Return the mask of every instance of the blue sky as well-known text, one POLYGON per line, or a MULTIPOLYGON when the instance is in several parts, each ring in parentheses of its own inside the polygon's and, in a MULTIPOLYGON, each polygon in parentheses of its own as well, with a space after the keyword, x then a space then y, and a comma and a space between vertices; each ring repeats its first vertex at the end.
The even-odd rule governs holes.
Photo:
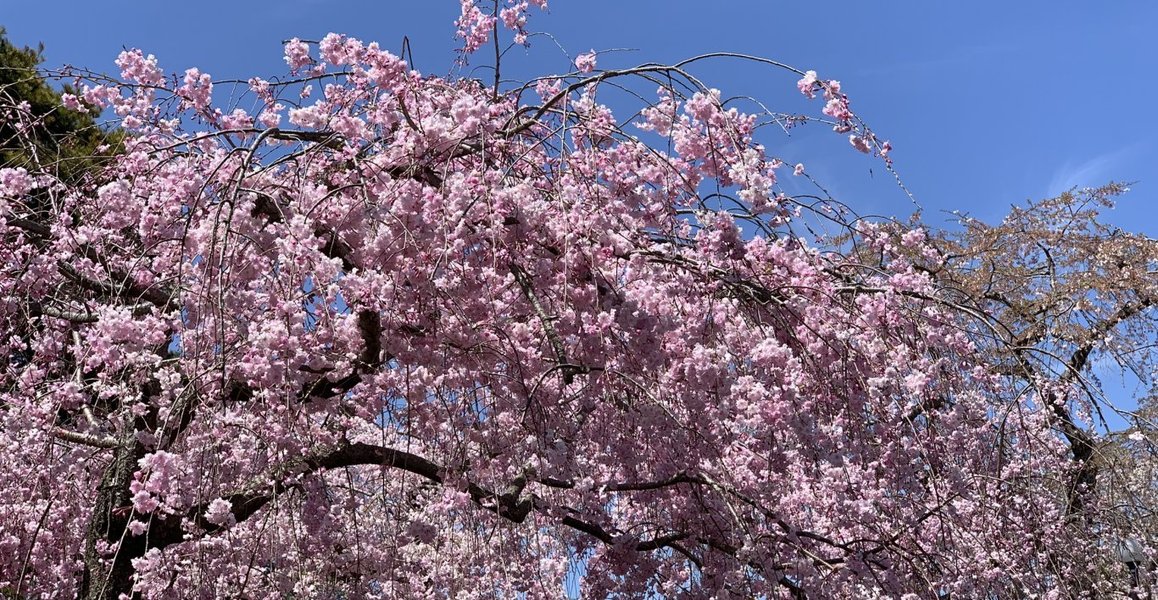
MULTIPOLYGON (((732 51, 768 57, 842 81, 855 109, 882 138, 891 140, 898 172, 934 224, 948 220, 947 211, 964 211, 984 220, 999 219, 1011 204, 1056 194, 1073 186, 1099 185, 1110 180, 1135 182, 1133 190, 1106 219, 1125 229, 1158 236, 1158 122, 1147 112, 1158 96, 1158 1, 1078 2, 1059 0, 944 2, 908 0, 877 2, 842 0, 828 2, 639 0, 551 0, 550 14, 533 13, 529 29, 553 34, 532 39, 531 50, 513 49, 505 61, 506 73, 527 77, 570 69, 570 57, 588 50, 631 49, 601 54, 600 67, 624 67, 646 62, 671 62, 710 51, 732 51)), ((126 46, 157 55, 166 70, 178 72, 195 65, 219 79, 284 74, 281 47, 286 38, 317 39, 334 30, 397 50, 407 35, 419 70, 440 76, 454 71, 453 21, 459 4, 451 0, 287 0, 275 2, 203 0, 195 4, 112 0, 83 7, 59 1, 0 0, 0 22, 16 44, 45 43, 48 66, 68 64, 112 72, 115 55, 126 46)), ((801 162, 837 197, 863 214, 906 216, 914 206, 877 161, 853 152, 844 139, 816 126, 787 136, 770 131, 763 143, 789 163, 801 162)), ((694 71, 704 82, 731 95, 750 95, 776 109, 819 114, 820 102, 806 103, 795 89, 796 75, 738 61, 718 61, 694 71)), ((466 68, 465 74, 488 78, 487 73, 466 68)))
MULTIPOLYGON (((632 48, 600 57, 600 67, 627 66, 650 61, 670 62, 705 52, 724 50, 762 55, 842 81, 855 109, 883 137, 892 141, 898 170, 932 221, 941 220, 940 211, 963 210, 983 219, 999 217, 1011 203, 1052 195, 1072 186, 1096 185, 1112 179, 1136 182, 1134 190, 1108 219, 1128 229, 1158 235, 1158 181, 1152 176, 1158 163, 1158 125, 1148 111, 1158 93, 1158 2, 1125 0, 1103 3, 1066 1, 882 2, 841 1, 827 2, 636 0, 552 0, 550 15, 533 14, 531 30, 552 32, 554 39, 536 38, 530 51, 513 50, 508 73, 535 75, 568 69, 570 55, 593 49, 632 48)), ((281 41, 294 36, 312 40, 334 30, 397 49, 408 35, 419 70, 447 75, 452 69, 457 2, 450 0, 397 1, 287 0, 278 3, 210 0, 188 3, 105 1, 97 11, 57 1, 0 0, 0 20, 16 43, 46 43, 48 65, 70 64, 113 72, 112 60, 123 47, 137 47, 158 56, 164 69, 179 72, 193 65, 219 78, 282 74, 281 41)), ((844 141, 815 128, 787 138, 772 135, 764 142, 776 153, 801 161, 840 198, 866 214, 904 215, 912 208, 907 198, 873 160, 848 152, 844 141)), ((793 75, 739 62, 718 61, 696 73, 727 95, 751 95, 778 109, 819 111, 819 104, 805 105, 795 92, 793 75)))

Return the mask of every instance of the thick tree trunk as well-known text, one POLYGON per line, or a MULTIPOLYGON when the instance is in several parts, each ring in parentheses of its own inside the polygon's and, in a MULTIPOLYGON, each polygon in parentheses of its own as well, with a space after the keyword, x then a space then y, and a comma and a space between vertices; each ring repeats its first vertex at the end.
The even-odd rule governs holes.
POLYGON ((142 449, 134 440, 115 450, 114 458, 105 471, 101 481, 86 534, 84 557, 84 570, 78 597, 87 600, 115 600, 122 594, 131 595, 133 570, 131 560, 143 555, 146 549, 144 538, 129 536, 126 530, 129 519, 131 506, 129 488, 138 460, 144 455, 142 449), (105 544, 118 544, 115 553, 110 557, 107 552, 102 553, 97 546, 105 544))

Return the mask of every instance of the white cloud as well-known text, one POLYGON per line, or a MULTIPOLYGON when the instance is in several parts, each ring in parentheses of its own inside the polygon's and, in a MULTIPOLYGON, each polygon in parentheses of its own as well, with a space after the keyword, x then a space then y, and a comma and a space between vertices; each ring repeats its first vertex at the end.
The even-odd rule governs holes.
POLYGON ((1083 162, 1067 161, 1059 168, 1055 172, 1049 183, 1046 193, 1046 197, 1053 197, 1074 188, 1097 187, 1107 183, 1120 173, 1119 166, 1131 159, 1141 148, 1141 143, 1134 143, 1114 151, 1102 154, 1088 159, 1083 162))

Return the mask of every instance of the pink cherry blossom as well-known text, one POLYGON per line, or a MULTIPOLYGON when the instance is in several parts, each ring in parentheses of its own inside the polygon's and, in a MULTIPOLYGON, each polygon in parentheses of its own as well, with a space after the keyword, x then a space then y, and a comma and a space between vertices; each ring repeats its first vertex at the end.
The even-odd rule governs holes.
POLYGON ((804 76, 797 82, 797 86, 802 94, 809 98, 815 98, 815 88, 818 81, 818 76, 816 71, 810 70, 805 72, 804 76))
POLYGON ((22 196, 32 189, 33 182, 27 170, 22 167, 17 167, 13 168, 7 167, 5 168, 0 168, 0 197, 16 198, 22 196))
POLYGON ((298 38, 294 38, 285 44, 285 61, 292 71, 296 71, 312 63, 313 62, 309 54, 309 46, 298 38))
POLYGON ((458 37, 464 41, 463 51, 466 55, 473 53, 491 40, 491 33, 497 23, 501 22, 503 26, 514 34, 514 42, 518 44, 526 44, 528 35, 527 27, 527 12, 531 4, 542 10, 547 10, 547 0, 507 0, 506 6, 499 10, 497 17, 492 14, 494 4, 477 0, 460 0, 460 16, 455 22, 458 37))
POLYGON ((129 522, 128 527, 127 527, 131 535, 135 536, 139 536, 143 534, 148 530, 148 526, 146 522, 137 520, 129 522))
POLYGON ((185 72, 183 85, 177 90, 178 94, 188 102, 190 106, 199 111, 205 110, 209 106, 212 96, 213 84, 210 76, 201 72, 195 68, 190 68, 185 72))
POLYGON ((864 137, 850 133, 849 139, 848 137, 851 146, 860 152, 865 153, 870 153, 872 149, 868 142, 864 137))
POLYGON ((227 525, 232 524, 235 520, 232 511, 232 505, 229 501, 219 498, 210 502, 205 514, 206 521, 215 525, 227 525))
POLYGON ((84 106, 80 103, 80 98, 74 94, 70 93, 63 93, 61 96, 62 105, 71 110, 83 110, 84 106))
POLYGON ((156 58, 152 54, 145 56, 139 49, 131 49, 121 53, 115 62, 121 70, 121 77, 130 82, 148 85, 160 85, 164 79, 164 74, 158 66, 156 58))
MULTIPOLYGON (((197 68, 166 76, 153 57, 131 49, 117 59, 124 83, 84 81, 70 102, 110 108, 125 135, 116 155, 73 181, 46 155, 0 173, 0 590, 20 597, 559 597, 572 579, 582 597, 953 598, 1124 596, 1125 569, 1104 552, 1119 523, 1085 524, 1064 490, 1076 469, 1059 418, 1082 383, 1076 379, 1012 385, 1009 372, 1043 357, 995 362, 988 352, 1002 333, 984 312, 991 301, 935 276, 950 257, 945 236, 922 225, 858 218, 838 201, 793 191, 811 180, 778 181, 788 147, 747 105, 678 69, 656 66, 598 73, 594 51, 575 57, 575 71, 545 76, 524 87, 421 73, 377 44, 329 33, 314 48, 296 37, 284 46, 287 75, 215 82, 197 68)), ((468 54, 492 42, 525 42, 532 1, 462 2, 455 28, 468 54)), ((808 70, 796 85, 807 98, 824 95, 825 135, 833 120, 857 151, 890 152, 854 112, 840 84, 808 70)), ((1092 521, 1104 507, 1092 499, 1084 507, 1092 521)))
POLYGON ((591 52, 578 55, 575 60, 575 64, 580 73, 589 73, 595 70, 596 66, 596 53, 592 50, 591 52))

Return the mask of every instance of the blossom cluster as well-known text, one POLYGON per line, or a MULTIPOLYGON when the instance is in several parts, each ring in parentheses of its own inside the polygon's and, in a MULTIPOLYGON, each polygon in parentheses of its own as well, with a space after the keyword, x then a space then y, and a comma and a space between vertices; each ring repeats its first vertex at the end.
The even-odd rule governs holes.
MULTIPOLYGON (((118 59, 123 85, 86 85, 77 97, 116 113, 129 135, 123 155, 83 186, 45 186, 53 201, 38 206, 33 180, 51 173, 0 169, 0 349, 0 587, 49 596, 74 593, 77 582, 107 581, 128 596, 558 597, 563 579, 581 570, 584 596, 992 597, 1058 592, 1094 541, 1071 539, 1056 492, 1056 475, 1066 469, 1042 406, 1005 392, 935 282, 909 256, 938 257, 925 231, 892 232, 850 219, 831 240, 805 238, 811 213, 777 186, 783 162, 757 139, 759 121, 690 78, 669 84, 631 121, 642 142, 600 97, 594 53, 577 57, 574 72, 542 84, 538 104, 472 80, 424 76, 375 44, 332 33, 316 44, 293 39, 284 48, 295 80, 249 79, 252 109, 221 105, 211 76, 191 68, 178 80, 165 78, 155 58, 132 49, 118 59), (845 251, 850 240, 883 256, 878 270, 845 251)), ((888 152, 852 114, 840 84, 807 72, 798 89, 827 99, 824 111, 860 151, 888 152)), ((486 43, 497 20, 521 37, 531 2, 507 2, 496 16, 465 0, 458 26, 468 52, 486 43)))

